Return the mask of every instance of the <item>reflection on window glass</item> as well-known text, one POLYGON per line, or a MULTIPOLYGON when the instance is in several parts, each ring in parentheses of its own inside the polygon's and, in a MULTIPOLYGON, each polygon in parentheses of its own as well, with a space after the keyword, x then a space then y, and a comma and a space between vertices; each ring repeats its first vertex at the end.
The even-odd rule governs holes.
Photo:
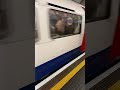
POLYGON ((63 12, 55 10, 50 10, 49 13, 50 19, 50 23, 51 37, 53 38, 57 38, 73 35, 80 34, 81 32, 81 26, 82 20, 82 16, 80 16, 73 14, 63 12))
POLYGON ((5 12, 2 10, 0 10, 0 39, 2 39, 6 37, 8 33, 7 26, 7 21, 6 18, 7 20, 5 12))
POLYGON ((109 17, 110 11, 110 4, 111 0, 87 0, 86 3, 86 7, 87 5, 86 10, 86 21, 97 20, 103 19, 107 19, 109 17))

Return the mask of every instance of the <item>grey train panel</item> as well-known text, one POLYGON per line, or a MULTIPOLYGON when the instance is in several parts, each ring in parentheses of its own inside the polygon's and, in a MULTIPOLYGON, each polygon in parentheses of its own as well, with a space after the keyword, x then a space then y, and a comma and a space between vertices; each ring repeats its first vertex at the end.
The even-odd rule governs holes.
POLYGON ((86 23, 86 29, 85 27, 86 31, 86 57, 90 56, 99 52, 103 50, 111 45, 112 45, 113 38, 116 25, 117 18, 118 16, 118 12, 119 0, 112 0, 111 15, 109 19, 102 20, 88 23, 86 23))
POLYGON ((14 42, 23 40, 31 38, 34 38, 34 14, 36 13, 33 13, 35 9, 34 8, 34 1, 30 0, 32 1, 27 0, 23 1, 25 0, 3 0, 1 1, 2 7, 1 5, 0 9, 5 12, 3 13, 7 16, 5 17, 6 19, 7 27, 5 28, 6 30, 6 32, 8 35, 2 39, 0 39, 0 44, 2 44, 14 42))
POLYGON ((34 43, 33 40, 25 40, 25 41, 13 43, 4 45, 0 45, 0 90, 16 90, 30 84, 34 82, 34 48, 32 43, 34 43))
POLYGON ((34 0, 0 0, 0 26, 1 24, 0 31, 0 37, 1 35, 0 42, 0 90, 17 90, 29 84, 34 82, 34 75, 35 55, 35 51, 34 44, 35 46, 34 33, 34 10, 35 12, 34 0), (7 27, 6 28, 2 27, 6 24, 4 23, 3 25, 4 20, 2 20, 5 14, 6 17, 5 18, 7 23, 7 27), (7 36, 3 37, 2 36, 3 33, 5 33, 4 30, 7 31, 7 36))

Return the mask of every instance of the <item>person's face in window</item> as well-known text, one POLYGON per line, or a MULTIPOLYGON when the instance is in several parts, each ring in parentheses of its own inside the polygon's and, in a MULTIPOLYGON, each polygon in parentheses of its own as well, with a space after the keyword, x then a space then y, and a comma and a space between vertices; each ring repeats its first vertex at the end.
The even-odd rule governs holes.
POLYGON ((63 33, 64 32, 65 24, 63 19, 59 19, 61 20, 58 20, 56 24, 56 28, 58 32, 62 32, 63 33))

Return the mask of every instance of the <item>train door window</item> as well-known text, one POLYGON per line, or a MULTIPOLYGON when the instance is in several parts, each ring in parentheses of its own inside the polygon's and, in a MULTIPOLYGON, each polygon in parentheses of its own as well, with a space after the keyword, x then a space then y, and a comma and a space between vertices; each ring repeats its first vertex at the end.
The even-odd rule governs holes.
POLYGON ((50 10, 49 12, 50 22, 50 26, 51 36, 53 39, 69 36, 79 34, 81 33, 81 26, 82 20, 82 16, 77 15, 73 14, 60 11, 56 10, 50 10))
POLYGON ((2 10, 0 10, 0 40, 5 38, 8 34, 7 21, 6 12, 2 10))
POLYGON ((86 10, 86 22, 96 21, 100 20, 107 19, 109 18, 110 14, 111 0, 86 0, 86 7, 87 5, 86 10))

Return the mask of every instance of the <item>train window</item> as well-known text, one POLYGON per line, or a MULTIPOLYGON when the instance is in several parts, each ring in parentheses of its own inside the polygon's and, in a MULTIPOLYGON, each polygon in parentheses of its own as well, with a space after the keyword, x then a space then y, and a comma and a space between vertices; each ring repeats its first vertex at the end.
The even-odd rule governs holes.
POLYGON ((86 0, 86 7, 87 5, 86 10, 86 22, 96 21, 100 20, 107 19, 109 18, 110 14, 111 0, 86 0))
POLYGON ((50 26, 51 36, 53 39, 69 36, 79 34, 81 33, 81 26, 82 20, 82 16, 77 15, 64 12, 55 10, 50 10, 49 12, 50 22, 50 26))
POLYGON ((6 37, 8 34, 7 21, 7 19, 5 11, 1 10, 0 11, 0 40, 6 37))

